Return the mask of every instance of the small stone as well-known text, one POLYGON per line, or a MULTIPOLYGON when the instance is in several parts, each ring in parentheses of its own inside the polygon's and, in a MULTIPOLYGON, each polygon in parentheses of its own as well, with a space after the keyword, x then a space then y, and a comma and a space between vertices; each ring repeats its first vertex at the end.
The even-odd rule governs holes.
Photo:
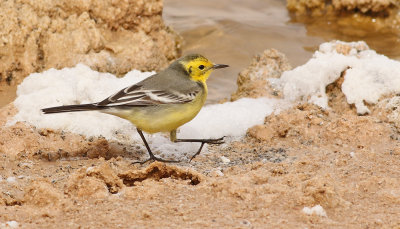
POLYGON ((228 164, 230 161, 230 159, 224 156, 221 156, 221 160, 223 164, 228 164))
POLYGON ((7 182, 12 183, 16 182, 16 178, 14 177, 9 177, 5 180, 7 180, 7 182))
POLYGON ((211 173, 211 176, 216 177, 223 177, 224 175, 224 173, 219 169, 213 169, 211 173))
POLYGON ((18 228, 19 227, 19 223, 15 221, 8 221, 7 223, 6 221, 6 226, 10 227, 11 228, 18 228))

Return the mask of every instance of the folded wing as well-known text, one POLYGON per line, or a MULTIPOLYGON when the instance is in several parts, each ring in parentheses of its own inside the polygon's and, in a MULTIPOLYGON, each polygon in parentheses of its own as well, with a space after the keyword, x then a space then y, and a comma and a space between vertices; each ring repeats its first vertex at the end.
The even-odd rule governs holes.
POLYGON ((190 102, 194 100, 200 91, 201 90, 196 90, 186 94, 175 91, 156 90, 152 90, 146 89, 139 85, 134 85, 123 89, 111 96, 95 105, 99 106, 110 107, 119 107, 142 106, 150 106, 164 104, 181 104, 190 102))

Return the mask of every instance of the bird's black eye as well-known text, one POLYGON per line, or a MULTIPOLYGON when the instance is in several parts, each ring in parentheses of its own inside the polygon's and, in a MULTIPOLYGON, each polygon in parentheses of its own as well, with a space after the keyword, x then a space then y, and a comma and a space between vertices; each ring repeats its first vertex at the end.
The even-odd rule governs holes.
POLYGON ((199 68, 201 70, 202 70, 206 67, 203 65, 199 65, 198 69, 199 68))

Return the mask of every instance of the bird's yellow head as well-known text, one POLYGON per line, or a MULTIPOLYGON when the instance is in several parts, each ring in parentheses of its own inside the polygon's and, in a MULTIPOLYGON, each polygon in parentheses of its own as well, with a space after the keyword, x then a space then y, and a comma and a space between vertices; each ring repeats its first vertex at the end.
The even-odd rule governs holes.
POLYGON ((198 54, 192 54, 181 58, 179 62, 185 69, 189 76, 191 80, 203 82, 205 82, 208 78, 213 70, 216 69, 228 67, 228 65, 220 64, 214 64, 209 60, 203 56, 198 54))

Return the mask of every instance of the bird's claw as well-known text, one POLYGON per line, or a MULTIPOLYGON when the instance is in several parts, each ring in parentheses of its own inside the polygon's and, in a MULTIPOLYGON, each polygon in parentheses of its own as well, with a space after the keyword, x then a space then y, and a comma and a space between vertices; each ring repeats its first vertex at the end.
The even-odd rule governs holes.
POLYGON ((225 143, 224 139, 225 137, 224 135, 223 137, 216 139, 208 139, 203 142, 203 143, 212 144, 219 145, 225 143))
POLYGON ((154 157, 151 157, 148 159, 144 161, 138 161, 132 162, 132 166, 134 164, 140 164, 142 165, 150 161, 158 161, 166 163, 178 163, 181 161, 171 160, 167 160, 153 156, 154 157))
POLYGON ((189 163, 198 155, 199 155, 205 143, 210 144, 219 145, 224 143, 224 140, 225 136, 222 137, 217 139, 205 139, 205 140, 201 142, 201 145, 198 151, 190 158, 189 163))

